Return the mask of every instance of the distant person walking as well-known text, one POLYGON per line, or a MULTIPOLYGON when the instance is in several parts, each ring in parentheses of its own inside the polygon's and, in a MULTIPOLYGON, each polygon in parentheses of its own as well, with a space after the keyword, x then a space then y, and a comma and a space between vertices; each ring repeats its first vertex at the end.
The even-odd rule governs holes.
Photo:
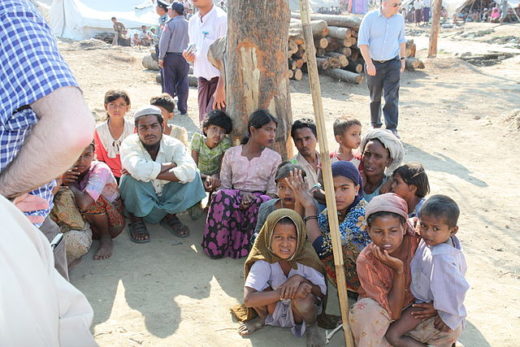
POLYGON ((198 9, 198 13, 191 17, 189 23, 189 49, 183 54, 187 61, 193 64, 193 74, 198 77, 198 93, 199 119, 201 123, 208 112, 215 108, 221 109, 225 107, 225 95, 224 82, 223 78, 219 78, 220 74, 219 70, 210 63, 207 57, 209 48, 212 43, 219 38, 224 37, 227 33, 227 14, 220 8, 214 5, 213 0, 192 0, 193 5, 198 9))
POLYGON ((182 3, 178 2, 173 2, 168 12, 171 18, 166 24, 159 41, 159 48, 158 63, 163 72, 162 87, 164 92, 167 93, 173 97, 178 96, 177 106, 181 115, 187 115, 187 104, 189 89, 188 79, 189 65, 185 58, 182 55, 183 51, 187 48, 189 39, 188 34, 188 22, 184 17, 184 7, 182 3))
POLYGON ((423 22, 426 24, 428 24, 430 19, 431 7, 431 0, 423 0, 422 17, 423 22))
POLYGON ((125 37, 127 31, 123 23, 119 22, 116 17, 112 17, 111 19, 113 23, 113 28, 115 32, 114 38, 112 44, 115 45, 119 45, 121 44, 121 40, 125 37))
MULTIPOLYGON (((159 25, 157 32, 157 40, 155 46, 155 52, 158 60, 159 56, 159 46, 160 38, 162 34, 167 21, 169 20, 168 13, 168 8, 170 4, 167 2, 161 0, 157 0, 156 7, 156 12, 159 17, 158 21, 159 25)), ((161 77, 161 81, 165 80, 164 79, 163 70, 161 67, 160 71, 161 77)), ((163 83, 161 83, 162 89, 163 94, 165 92, 164 90, 163 83)))
POLYGON ((399 12, 400 0, 383 0, 379 9, 369 12, 363 19, 359 30, 358 45, 366 63, 367 83, 370 93, 370 103, 371 123, 374 128, 382 127, 381 118, 381 96, 384 95, 385 103, 383 110, 386 128, 399 137, 397 132, 400 77, 405 67, 405 55, 406 47, 404 18, 399 12))

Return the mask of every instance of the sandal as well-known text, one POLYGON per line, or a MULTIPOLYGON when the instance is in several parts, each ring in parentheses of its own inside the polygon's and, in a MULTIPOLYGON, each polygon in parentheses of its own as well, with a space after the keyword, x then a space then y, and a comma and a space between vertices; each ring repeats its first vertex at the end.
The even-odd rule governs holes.
POLYGON ((130 239, 135 243, 146 243, 150 242, 150 233, 149 233, 145 224, 144 221, 141 220, 129 223, 128 227, 130 239), (137 235, 143 235, 148 237, 145 239, 139 239, 134 236, 137 235))
POLYGON ((171 233, 180 238, 185 238, 189 236, 190 235, 190 231, 188 227, 181 222, 175 215, 167 215, 161 220, 160 224, 169 230, 171 233))

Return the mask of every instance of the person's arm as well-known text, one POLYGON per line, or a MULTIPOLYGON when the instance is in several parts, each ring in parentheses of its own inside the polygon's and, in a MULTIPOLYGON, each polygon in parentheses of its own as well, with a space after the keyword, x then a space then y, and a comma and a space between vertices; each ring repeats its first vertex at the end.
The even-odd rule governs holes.
POLYGON ((270 290, 258 291, 255 289, 244 285, 244 305, 247 307, 257 307, 266 306, 277 302, 281 300, 280 291, 278 290, 270 290))
POLYGON ((166 24, 160 38, 159 43, 159 50, 158 63, 161 68, 164 67, 164 59, 167 52, 168 46, 170 41, 173 34, 173 32, 168 24, 166 24))
POLYGON ((34 126, 17 156, 8 168, 0 173, 0 194, 9 197, 14 197, 31 190, 51 181, 69 168, 92 141, 95 123, 94 119, 87 106, 79 89, 75 87, 62 87, 34 102, 31 107, 39 119, 38 123, 34 126))
POLYGON ((399 71, 403 72, 405 68, 406 63, 406 59, 402 59, 402 58, 406 58, 406 48, 405 27, 405 22, 404 17, 402 17, 402 21, 401 28, 399 35, 399 43, 400 51, 399 55, 401 64, 401 70, 399 71))
POLYGON ((200 153, 192 149, 191 152, 191 154, 192 158, 197 166, 198 166, 199 154, 200 153))
POLYGON ((173 155, 173 162, 175 166, 165 171, 161 171, 161 173, 155 178, 169 181, 175 182, 186 183, 192 182, 196 175, 197 167, 191 156, 187 152, 185 147, 182 143, 174 144, 173 155))
POLYGON ((72 185, 68 187, 70 188, 70 189, 73 193, 75 200, 76 203, 80 211, 85 211, 88 207, 94 203, 95 203, 94 199, 88 194, 84 192, 83 192, 74 186, 72 185))
POLYGON ((374 65, 369 51, 370 35, 370 30, 369 17, 365 16, 361 23, 358 34, 358 46, 366 65, 367 74, 370 76, 375 76, 376 72, 376 69, 374 65))
POLYGON ((372 243, 366 247, 371 247, 371 250, 374 257, 392 269, 394 273, 392 284, 392 287, 389 292, 388 297, 388 301, 391 319, 394 320, 400 318, 401 310, 403 307, 405 296, 405 282, 404 267, 403 263, 400 259, 390 256, 386 250, 381 251, 379 247, 372 243))
POLYGON ((222 161, 220 172, 220 178, 221 184, 220 189, 231 189, 232 187, 232 175, 231 162, 231 158, 230 158, 232 153, 230 148, 230 150, 226 151, 224 154, 222 161))
POLYGON ((216 89, 214 95, 213 109, 225 109, 226 105, 225 86, 225 75, 221 73, 219 77, 216 89))

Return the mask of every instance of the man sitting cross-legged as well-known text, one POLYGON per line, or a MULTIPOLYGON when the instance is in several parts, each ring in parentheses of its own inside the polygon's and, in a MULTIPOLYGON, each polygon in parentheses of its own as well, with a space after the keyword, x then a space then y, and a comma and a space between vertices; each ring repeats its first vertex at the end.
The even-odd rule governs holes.
POLYGON ((160 109, 154 106, 148 106, 135 113, 135 125, 137 133, 129 136, 123 142, 120 150, 122 165, 125 171, 120 183, 120 190, 125 206, 130 218, 129 230, 132 241, 142 243, 149 241, 149 233, 144 223, 161 223, 175 235, 179 237, 188 237, 189 229, 176 217, 176 213, 184 211, 197 203, 205 197, 204 188, 196 165, 183 144, 178 140, 167 135, 163 135, 163 121, 160 109))

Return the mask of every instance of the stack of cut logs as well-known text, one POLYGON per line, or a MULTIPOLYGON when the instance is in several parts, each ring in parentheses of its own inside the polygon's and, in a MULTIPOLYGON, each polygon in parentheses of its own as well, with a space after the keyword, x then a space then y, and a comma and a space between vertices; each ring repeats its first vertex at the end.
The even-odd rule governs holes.
MULTIPOLYGON (((363 16, 347 15, 334 15, 312 14, 310 23, 316 49, 317 63, 320 72, 346 82, 360 84, 363 79, 364 61, 357 44, 358 31, 363 16)), ((288 74, 290 79, 301 80, 306 69, 305 43, 303 37, 303 30, 299 15, 293 12, 290 25, 288 44, 288 74)), ((412 40, 407 43, 407 57, 406 65, 408 69, 424 68, 424 64, 419 60, 415 58, 415 45, 412 40)))

